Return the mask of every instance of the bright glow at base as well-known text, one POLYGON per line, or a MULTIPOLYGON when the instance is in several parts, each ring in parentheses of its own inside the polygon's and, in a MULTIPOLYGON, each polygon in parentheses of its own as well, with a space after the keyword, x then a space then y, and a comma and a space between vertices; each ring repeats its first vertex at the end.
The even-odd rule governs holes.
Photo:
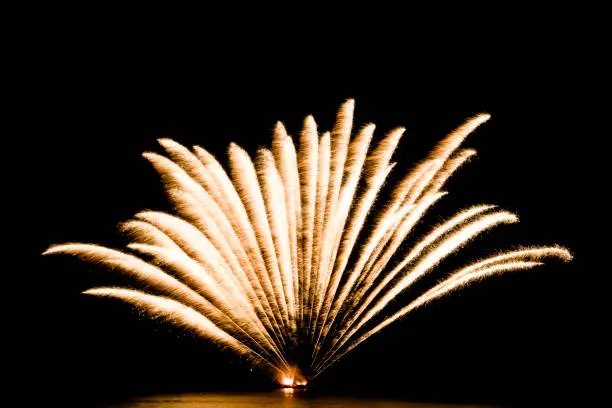
POLYGON ((92 244, 70 243, 50 247, 44 254, 66 253, 126 275, 132 287, 138 285, 144 290, 104 286, 87 290, 85 294, 121 299, 156 317, 161 317, 241 355, 270 373, 283 387, 302 387, 363 341, 416 308, 485 277, 540 265, 543 258, 554 257, 569 261, 572 255, 561 246, 529 247, 491 255, 455 271, 441 270, 442 280, 397 311, 386 311, 388 305, 417 281, 436 270, 438 264, 490 228, 518 222, 516 215, 491 205, 475 205, 436 225, 422 237, 414 236, 414 226, 447 193, 442 190, 446 182, 476 151, 459 147, 470 133, 490 118, 485 114, 474 116, 438 143, 429 155, 404 176, 388 178, 394 166, 393 155, 404 131, 401 127, 374 138, 374 124, 353 128, 354 101, 350 100, 342 104, 331 132, 321 132, 312 117, 306 117, 302 131, 291 137, 280 122, 275 127, 271 148, 260 148, 254 157, 233 143, 229 145, 229 169, 225 169, 209 152, 197 146, 189 149, 169 139, 158 140, 167 154, 144 153, 160 175, 175 212, 142 211, 120 228, 132 240, 125 252, 92 244))
POLYGON ((294 367, 288 371, 283 374, 279 377, 278 382, 281 386, 286 387, 305 387, 307 384, 307 379, 303 376, 298 368, 294 367))

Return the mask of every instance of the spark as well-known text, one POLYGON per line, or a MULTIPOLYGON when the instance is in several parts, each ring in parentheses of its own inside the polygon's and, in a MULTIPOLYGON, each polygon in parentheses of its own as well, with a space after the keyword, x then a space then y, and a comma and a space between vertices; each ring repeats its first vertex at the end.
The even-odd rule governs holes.
POLYGON ((159 174, 175 212, 142 211, 119 227, 131 240, 125 252, 92 244, 72 243, 51 246, 43 254, 68 254, 120 273, 144 290, 103 287, 86 290, 84 294, 122 300, 156 318, 161 318, 243 356, 269 373, 283 387, 302 387, 364 341, 417 308, 486 277, 539 266, 544 258, 554 257, 568 262, 573 257, 567 249, 557 246, 523 248, 479 259, 444 278, 398 311, 388 310, 392 301, 405 292, 411 292, 415 282, 434 272, 442 261, 484 232, 499 225, 519 222, 515 215, 491 205, 477 205, 461 211, 420 238, 414 236, 414 227, 434 205, 448 194, 441 190, 452 175, 477 153, 460 147, 468 135, 490 118, 486 113, 472 117, 436 145, 430 154, 395 184, 388 181, 395 164, 392 160, 405 128, 393 129, 376 143, 372 123, 353 132, 354 100, 348 100, 340 108, 332 132, 320 132, 312 115, 306 118, 296 146, 281 122, 276 124, 270 149, 260 148, 254 158, 233 142, 228 149, 229 167, 227 171, 213 155, 197 145, 191 150, 170 139, 158 140, 167 155, 149 152, 143 154, 159 174))

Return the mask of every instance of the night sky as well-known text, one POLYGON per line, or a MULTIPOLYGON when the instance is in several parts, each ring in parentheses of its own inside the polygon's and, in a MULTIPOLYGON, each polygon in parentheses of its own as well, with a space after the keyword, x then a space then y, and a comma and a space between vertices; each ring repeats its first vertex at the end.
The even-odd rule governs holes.
MULTIPOLYGON (((27 195, 22 207, 31 226, 24 239, 27 267, 10 272, 24 276, 29 295, 21 300, 20 311, 31 323, 14 325, 22 351, 16 374, 45 392, 92 396, 217 389, 257 389, 271 386, 263 375, 230 353, 168 325, 150 321, 124 303, 80 295, 87 288, 122 283, 117 275, 66 256, 40 257, 40 253, 53 243, 88 242, 121 249, 128 241, 117 232, 117 225, 142 209, 169 210, 157 174, 140 154, 145 151, 163 152, 155 140, 167 136, 187 146, 199 144, 225 163, 225 147, 233 140, 253 154, 258 146, 269 144, 275 121, 282 120, 291 135, 297 135, 305 115, 313 114, 321 130, 331 129, 338 106, 348 98, 356 99, 355 124, 376 123, 375 141, 397 125, 407 129, 394 158, 398 163, 393 174, 401 174, 428 153, 433 144, 475 113, 489 112, 493 118, 468 137, 463 146, 476 149, 478 154, 445 185, 450 194, 429 211, 417 230, 423 232, 461 208, 476 204, 496 204, 517 214, 522 222, 486 232, 431 275, 430 284, 472 258, 523 245, 558 243, 572 250, 576 259, 568 265, 551 258, 544 266, 487 280, 412 313, 357 348, 320 377, 317 388, 336 392, 399 396, 411 399, 480 402, 562 400, 588 391, 595 366, 589 291, 595 279, 580 255, 586 241, 582 232, 585 184, 581 180, 588 161, 584 153, 595 137, 584 124, 590 119, 588 69, 574 70, 567 62, 581 54, 565 40, 549 41, 548 36, 493 41, 487 52, 475 50, 478 36, 451 44, 420 45, 414 38, 402 45, 398 32, 392 45, 383 39, 343 45, 337 39, 318 49, 307 36, 298 43, 243 38, 239 46, 205 34, 189 44, 160 34, 146 42, 146 33, 110 41, 102 34, 80 39, 78 33, 58 29, 58 34, 35 42, 26 65, 24 87, 17 104, 26 112, 16 138, 25 151, 27 195)), ((403 295, 396 307, 409 301, 413 292, 403 295)))

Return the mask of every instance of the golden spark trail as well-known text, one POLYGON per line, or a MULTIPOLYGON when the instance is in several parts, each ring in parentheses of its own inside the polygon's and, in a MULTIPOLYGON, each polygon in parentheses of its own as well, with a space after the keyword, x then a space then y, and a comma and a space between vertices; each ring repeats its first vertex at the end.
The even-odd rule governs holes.
POLYGON ((270 151, 263 149, 259 151, 258 160, 258 169, 262 186, 262 191, 265 201, 268 220, 278 262, 277 266, 282 284, 282 298, 288 308, 290 326, 294 332, 296 328, 295 315, 295 308, 293 290, 293 273, 291 265, 291 252, 288 243, 289 235, 287 222, 286 201, 284 193, 284 188, 279 174, 274 164, 274 159, 270 151))
MULTIPOLYGON (((266 314, 261 309, 269 305, 258 280, 252 278, 253 272, 250 265, 245 265, 243 245, 236 244, 237 238, 231 232, 231 225, 216 202, 225 203, 219 196, 214 177, 200 162, 181 146, 167 139, 160 139, 161 144, 172 153, 172 157, 182 163, 189 162, 191 173, 201 184, 192 179, 182 167, 162 156, 152 153, 146 153, 142 155, 152 163, 166 184, 169 196, 177 208, 177 212, 193 220, 207 236, 214 235, 211 240, 222 252, 225 241, 231 242, 235 257, 241 259, 242 268, 230 269, 239 271, 250 273, 250 281, 251 291, 257 294, 259 301, 253 303, 267 328, 271 330, 272 326, 266 314), (215 227, 224 232, 224 240, 216 233, 215 227), (217 201, 207 191, 216 193, 217 201), (265 300, 265 305, 261 300, 265 300)), ((204 151, 196 148, 204 163, 214 165, 215 160, 204 151)), ((226 257, 230 257, 229 252, 225 250, 226 257)), ((179 241, 182 235, 178 233, 179 241)), ((275 336, 281 336, 279 331, 275 336)), ((240 214, 240 210, 235 212, 240 214)))
POLYGON ((177 301, 167 298, 156 296, 133 290, 120 288, 96 288, 82 292, 85 294, 102 297, 108 297, 117 298, 133 304, 140 309, 145 311, 155 317, 162 317, 172 322, 172 324, 190 329, 204 337, 226 346, 230 348, 238 354, 243 355, 252 360, 256 363, 260 361, 268 364, 279 372, 285 371, 273 364, 246 345, 238 341, 219 328, 203 315, 177 301))
POLYGON ((330 162, 330 132, 325 132, 319 141, 319 151, 317 181, 317 190, 315 218, 315 227, 313 241, 314 250, 313 255, 313 276, 311 277, 312 289, 309 302, 311 312, 309 318, 307 329, 311 342, 315 333, 316 319, 312 318, 319 315, 320 307, 320 298, 321 294, 325 289, 321 275, 320 264, 321 254, 323 250, 324 222, 326 214, 326 199, 328 190, 330 162))
POLYGON ((462 282, 458 282, 452 286, 447 286, 446 290, 433 290, 438 288, 438 285, 415 300, 398 312, 384 320, 383 322, 354 341, 343 351, 324 362, 319 368, 315 370, 311 379, 317 376, 326 369, 364 341, 403 316, 415 309, 425 304, 434 299, 447 294, 470 281, 483 278, 491 274, 530 268, 542 264, 538 262, 513 262, 515 263, 501 264, 481 271, 478 276, 474 275, 471 280, 467 278, 462 282))
POLYGON ((302 206, 301 210, 302 220, 301 227, 302 249, 302 268, 301 272, 302 290, 300 298, 300 302, 303 315, 300 320, 304 322, 309 311, 307 303, 309 296, 312 271, 312 260, 314 219, 317 179, 317 166, 318 152, 317 131, 316 124, 312 116, 308 116, 305 121, 303 130, 300 136, 300 148, 298 154, 298 161, 301 189, 301 198, 302 206))
MULTIPOLYGON (((346 171, 346 180, 344 185, 342 186, 338 203, 337 218, 332 220, 335 224, 331 229, 338 232, 334 245, 333 253, 337 254, 341 242, 342 234, 354 195, 362 168, 366 158, 366 154, 374 131, 374 125, 368 125, 361 130, 356 140, 352 142, 349 147, 348 164, 346 171)), ((321 325, 326 326, 327 320, 331 311, 332 303, 331 303, 334 298, 350 253, 346 250, 340 252, 335 267, 331 263, 329 267, 332 271, 324 305, 326 311, 325 315, 321 317, 321 325)), ((366 209, 362 207, 360 213, 352 218, 355 222, 350 224, 344 233, 344 239, 342 249, 350 245, 356 238, 359 231, 362 218, 364 218, 366 209)))
POLYGON ((404 176, 390 176, 398 158, 393 158, 405 128, 395 128, 377 142, 373 123, 360 127, 352 138, 354 101, 348 99, 339 109, 331 132, 320 132, 313 116, 306 117, 296 145, 281 122, 276 123, 270 148, 260 147, 254 156, 230 142, 226 169, 213 155, 197 145, 190 149, 170 139, 158 139, 165 155, 147 151, 144 155, 158 173, 173 212, 143 211, 120 225, 120 231, 130 239, 125 252, 91 244, 71 243, 51 246, 43 254, 66 254, 114 270, 145 289, 100 287, 87 290, 85 294, 122 300, 153 316, 188 330, 245 357, 269 372, 271 378, 286 386, 303 386, 361 343, 415 309, 481 279, 506 272, 531 268, 550 256, 569 262, 571 253, 559 246, 521 248, 479 259, 447 276, 428 290, 416 292, 414 283, 435 270, 437 265, 479 235, 496 226, 516 222, 517 217, 492 205, 477 205, 461 211, 418 238, 415 227, 445 194, 447 180, 477 153, 472 149, 460 147, 468 135, 490 118, 486 113, 472 117, 435 145, 431 153, 404 176), (406 307, 394 307, 399 294, 413 296, 406 307))
MULTIPOLYGON (((214 157, 198 146, 193 146, 197 156, 211 176, 209 184, 205 186, 207 190, 223 210, 231 224, 235 234, 240 242, 239 246, 246 257, 241 257, 242 262, 245 266, 245 271, 250 272, 249 279, 252 283, 254 288, 259 288, 257 292, 261 303, 266 309, 267 320, 271 322, 273 330, 280 343, 284 343, 283 333, 278 322, 278 307, 274 307, 274 298, 269 278, 265 269, 261 251, 257 244, 255 233, 246 210, 237 191, 226 172, 214 157)), ((237 146, 231 144, 229 154, 237 146)))
MULTIPOLYGON (((328 191, 326 202, 326 209, 323 225, 328 226, 332 225, 335 215, 337 202, 344 173, 344 168, 352 126, 352 122, 354 109, 354 100, 348 100, 339 109, 336 123, 331 133, 330 141, 331 145, 330 167, 328 191)), ((324 228, 322 246, 322 254, 319 262, 319 272, 323 281, 323 291, 318 302, 318 310, 326 316, 327 311, 324 307, 327 301, 327 290, 331 278, 333 257, 332 248, 335 232, 332 228, 324 228)))
POLYGON ((531 268, 543 264, 538 261, 545 257, 556 257, 566 262, 572 259, 571 253, 566 249, 559 247, 540 247, 513 251, 488 258, 470 265, 453 274, 435 286, 406 306, 388 318, 353 342, 343 352, 336 356, 321 369, 319 373, 364 341, 392 323, 417 308, 433 300, 449 294, 474 281, 505 272, 531 268))
MULTIPOLYGON (((385 224, 384 220, 392 216, 402 205, 402 208, 409 206, 411 211, 415 208, 414 201, 406 199, 409 193, 414 189, 416 184, 431 171, 437 161, 426 161, 412 172, 400 183, 398 188, 393 192, 393 196, 390 204, 377 221, 377 226, 373 234, 376 235, 381 224, 385 224)), ((396 230, 400 227, 402 221, 398 220, 397 224, 394 224, 386 231, 382 238, 377 240, 376 246, 371 254, 369 254, 367 261, 359 278, 356 284, 359 288, 364 282, 370 278, 373 265, 380 258, 382 251, 386 248, 389 241, 394 235, 396 230)), ((408 213, 403 216, 408 217, 408 213)))
MULTIPOLYGON (((90 244, 64 244, 50 247, 44 254, 63 253, 73 255, 88 261, 105 265, 122 272, 139 282, 147 285, 152 289, 159 290, 167 296, 194 308, 214 322, 223 330, 233 337, 241 337, 250 338, 250 335, 233 320, 221 311, 205 298, 201 296, 195 291, 158 268, 134 256, 110 249, 90 244)), ((256 343, 257 348, 262 346, 256 343)))
POLYGON ((236 145, 232 144, 229 151, 229 156, 233 179, 251 221, 256 239, 254 251, 261 254, 257 264, 263 281, 267 287, 272 306, 279 317, 279 330, 285 333, 288 326, 288 315, 286 303, 282 304, 282 295, 279 275, 273 250, 265 208, 254 165, 246 152, 236 145))
MULTIPOLYGON (((388 283, 394 279, 397 275, 406 265, 417 257, 425 249, 432 244, 443 235, 460 225, 467 220, 494 207, 484 205, 470 208, 461 212, 443 224, 436 228, 429 234, 411 249, 410 253, 406 256, 402 262, 395 267, 392 271, 387 274, 382 282, 378 286, 370 297, 373 299, 388 283)), ((375 282, 375 276, 369 278, 357 295, 359 299, 365 299, 365 303, 370 303, 363 297, 366 291, 370 289, 375 282)), ((422 207, 428 207, 430 203, 433 204, 435 195, 421 204, 422 207)), ((357 311, 354 318, 355 319, 362 313, 357 311)), ((418 210, 417 213, 422 213, 424 210, 418 210)), ((361 312, 367 305, 362 307, 361 312)))
POLYGON ((301 207, 299 202, 300 196, 295 148, 282 123, 278 122, 274 131, 274 137, 272 145, 275 162, 282 180, 284 191, 284 195, 286 202, 287 225, 288 231, 287 231, 290 248, 290 264, 292 276, 291 280, 293 288, 292 297, 293 318, 295 319, 301 315, 301 309, 297 297, 300 293, 299 282, 299 275, 298 248, 300 248, 298 241, 298 218, 301 218, 301 207))
MULTIPOLYGON (((421 203, 412 209, 408 216, 400 223, 400 229, 409 230, 414 223, 421 217, 422 213, 440 198, 444 195, 442 193, 434 196, 429 196, 421 203)), ((358 319, 363 311, 375 297, 377 293, 372 294, 365 301, 364 307, 354 314, 354 319, 358 319)), ((377 274, 376 274, 366 279, 366 283, 360 292, 365 293, 367 290, 375 281, 377 274)), ((324 335, 327 335, 331 328, 329 325, 324 327, 324 335)), ((383 261, 383 267, 389 261, 387 259, 383 261)), ((347 332, 344 327, 342 330, 346 333, 347 332)), ((355 305, 359 302, 351 302, 355 305)), ((350 337, 351 332, 348 332, 350 337)), ((358 328, 362 326, 358 326, 358 328)))
MULTIPOLYGON (((501 223, 508 223, 517 222, 517 218, 512 214, 501 210, 492 214, 484 215, 472 222, 462 226, 459 230, 443 240, 432 250, 424 255, 420 261, 413 267, 395 284, 388 288, 380 300, 361 318, 361 313, 378 295, 388 281, 381 283, 376 290, 367 297, 363 305, 353 318, 351 323, 344 328, 342 336, 337 345, 329 351, 327 355, 331 355, 341 347, 364 325, 384 308, 397 296, 434 267, 438 263, 451 253, 457 250, 480 233, 501 223), (354 327, 350 326, 357 321, 354 327)), ((398 271, 403 267, 405 260, 394 270, 398 271)))

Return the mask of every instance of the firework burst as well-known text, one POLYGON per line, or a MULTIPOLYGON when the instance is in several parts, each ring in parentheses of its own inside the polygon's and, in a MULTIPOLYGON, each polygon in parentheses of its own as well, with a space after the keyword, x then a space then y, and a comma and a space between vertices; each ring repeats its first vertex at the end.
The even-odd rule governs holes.
POLYGON ((71 243, 51 246, 44 254, 64 253, 101 264, 130 277, 147 291, 113 287, 87 289, 86 294, 120 299, 228 348, 267 368, 282 386, 302 386, 369 337, 420 306, 485 277, 536 266, 545 256, 571 260, 571 253, 559 246, 523 248, 481 259, 454 272, 394 314, 383 314, 390 302, 435 268, 437 264, 480 234, 498 225, 518 222, 515 215, 490 205, 479 205, 463 210, 421 237, 414 237, 414 227, 428 210, 447 193, 440 191, 450 176, 474 154, 473 150, 459 148, 466 136, 489 118, 486 114, 474 116, 437 144, 429 156, 391 187, 384 203, 374 206, 395 163, 391 159, 405 129, 394 129, 374 144, 374 124, 352 130, 354 103, 351 99, 341 106, 332 132, 320 133, 312 116, 307 117, 296 145, 281 123, 276 124, 271 149, 260 148, 254 158, 234 143, 229 146, 229 172, 207 151, 197 146, 190 150, 168 138, 159 141, 167 155, 143 153, 159 173, 175 210, 174 214, 144 210, 120 227, 132 240, 126 252, 91 244, 71 243))

